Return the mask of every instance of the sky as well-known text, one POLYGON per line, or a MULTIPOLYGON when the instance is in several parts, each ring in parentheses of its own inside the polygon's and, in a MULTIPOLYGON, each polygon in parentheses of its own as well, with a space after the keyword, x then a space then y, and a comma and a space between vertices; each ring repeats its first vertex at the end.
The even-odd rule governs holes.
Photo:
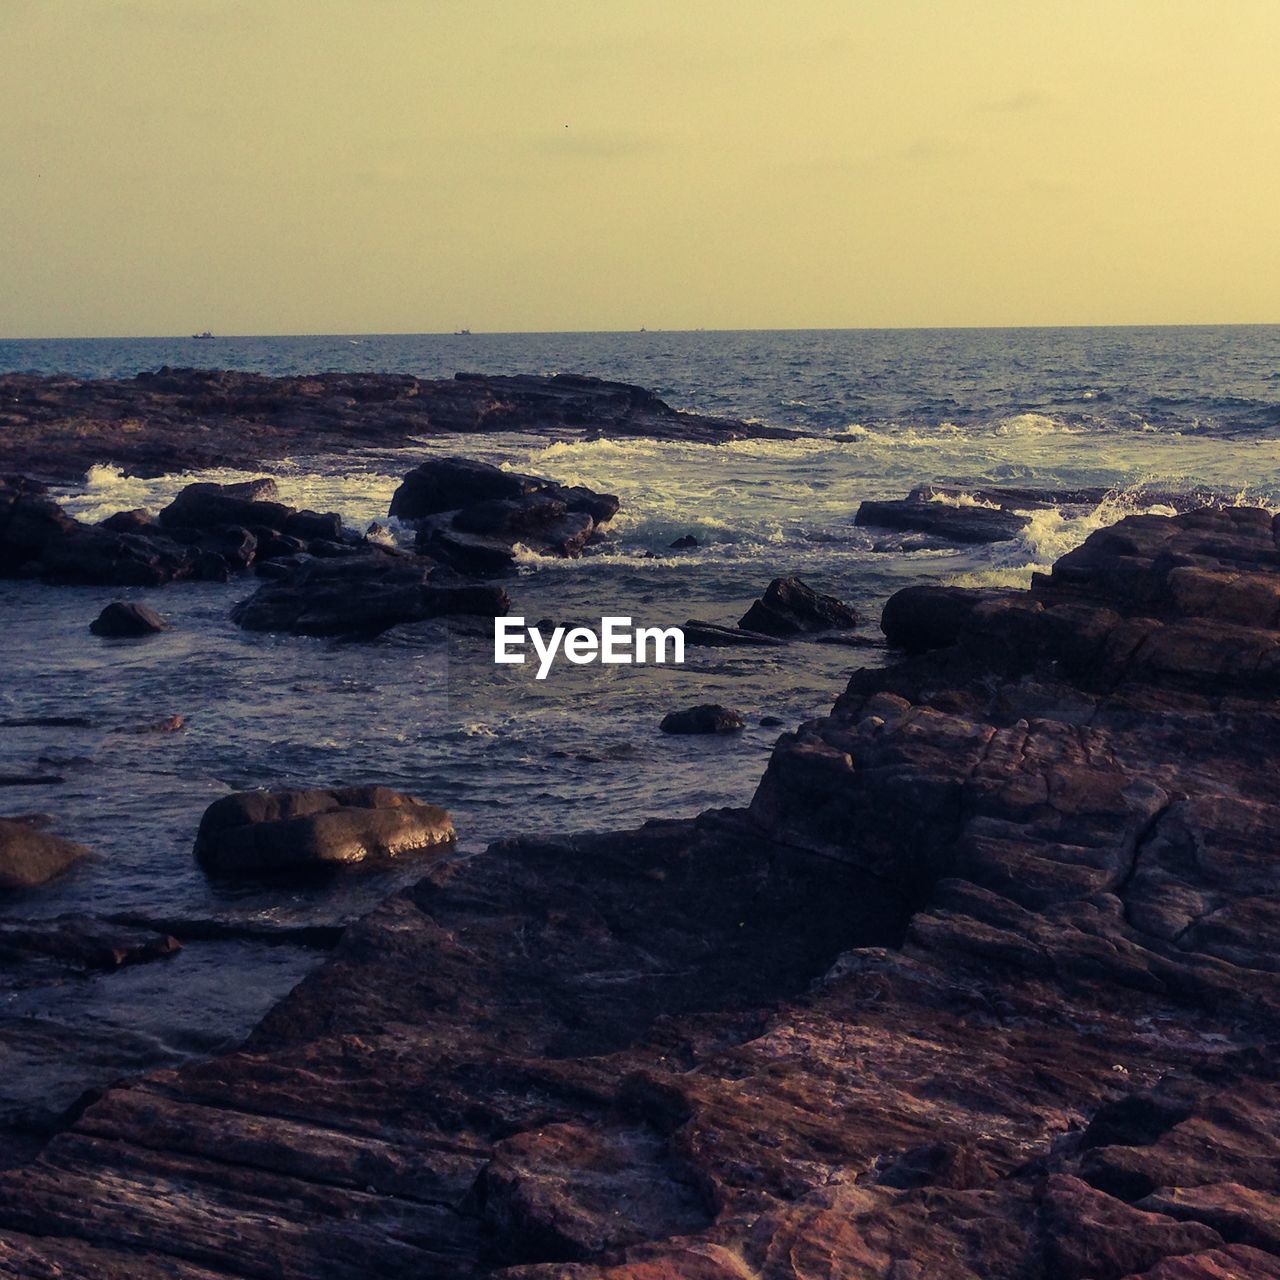
POLYGON ((0 0, 0 337, 397 332, 1080 324, 1268 323, 1280 321, 1280 2, 1264 0, 385 0, 0 0))

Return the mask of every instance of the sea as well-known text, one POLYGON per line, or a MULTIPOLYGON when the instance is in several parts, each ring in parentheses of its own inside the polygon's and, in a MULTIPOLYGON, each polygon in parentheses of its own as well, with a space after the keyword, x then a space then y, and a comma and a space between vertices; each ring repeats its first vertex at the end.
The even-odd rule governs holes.
POLYGON ((779 732, 826 712, 854 669, 887 661, 877 622, 886 597, 912 582, 1019 586, 1097 529, 1138 511, 1168 512, 1190 500, 1280 508, 1280 326, 1236 327, 417 335, 0 341, 0 370, 121 378, 165 365, 234 368, 282 375, 341 369, 418 374, 576 372, 644 385, 680 408, 794 428, 800 436, 714 445, 510 434, 428 437, 391 450, 297 456, 254 472, 215 471, 140 479, 102 465, 56 495, 82 520, 166 502, 186 483, 274 473, 285 502, 340 514, 355 528, 382 521, 401 475, 426 458, 455 453, 620 495, 622 507, 607 539, 576 561, 524 557, 508 586, 515 611, 534 621, 594 625, 606 614, 664 627, 694 618, 732 624, 775 576, 792 575, 851 604, 864 620, 853 635, 765 650, 689 649, 684 666, 559 666, 542 682, 531 666, 495 666, 484 638, 445 639, 437 626, 398 628, 370 644, 249 633, 232 626, 228 610, 257 584, 179 584, 144 592, 0 582, 6 636, 0 678, 0 775, 49 775, 60 782, 0 789, 0 814, 43 812, 95 854, 55 884, 7 899, 0 913, 29 919, 78 912, 252 927, 262 936, 194 939, 174 958, 85 979, 33 977, 0 989, 0 1118, 64 1104, 108 1078, 226 1048, 324 956, 289 933, 294 925, 343 924, 423 873, 420 860, 292 887, 209 881, 194 862, 191 845, 203 808, 232 789, 385 782, 453 812, 464 858, 505 837, 625 828, 749 801, 779 732), (942 546, 853 524, 861 500, 900 497, 926 481, 954 486, 946 501, 980 503, 983 486, 1100 487, 1100 500, 1036 508, 1020 538, 991 546, 942 546), (97 640, 86 625, 111 598, 146 598, 173 627, 147 642, 97 640), (741 711, 746 732, 717 738, 670 738, 657 730, 665 712, 710 701, 741 711), (75 723, 15 728, 12 722, 53 718, 75 723), (697 548, 670 548, 688 534, 697 548))

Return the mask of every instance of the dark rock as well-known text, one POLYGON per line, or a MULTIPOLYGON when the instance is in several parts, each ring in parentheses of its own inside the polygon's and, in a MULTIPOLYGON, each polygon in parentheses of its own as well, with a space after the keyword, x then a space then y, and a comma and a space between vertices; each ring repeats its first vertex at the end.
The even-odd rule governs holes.
POLYGON ((0 818, 0 889, 12 890, 36 887, 58 876, 89 853, 88 848, 48 833, 29 823, 0 818))
POLYGON ((284 535, 306 541, 319 539, 332 542, 340 541, 344 531, 341 516, 336 513, 320 514, 306 509, 293 512, 285 521, 282 530, 284 535))
POLYGON ((193 483, 185 487, 169 505, 160 511, 157 522, 167 529, 185 528, 213 529, 225 526, 259 526, 284 531, 287 521, 295 514, 292 509, 274 500, 278 491, 275 482, 268 477, 257 480, 224 485, 208 482, 193 483))
POLYGON ((680 550, 694 549, 700 546, 699 540, 691 534, 687 534, 677 538, 669 544, 669 549, 680 550))
POLYGON ((7 964, 52 964, 77 972, 111 970, 171 955, 180 949, 180 944, 174 937, 147 929, 123 926, 88 915, 61 915, 44 921, 0 919, 0 960, 7 964))
POLYGON ((754 602, 737 624, 744 630, 783 637, 815 632, 853 628, 859 621, 854 611, 834 597, 817 593, 795 577, 773 579, 762 598, 754 602))
POLYGON ((205 811, 196 837, 195 854, 202 866, 215 873, 265 877, 388 858, 452 843, 456 835, 447 811, 384 787, 368 786, 322 790, 235 793, 215 802, 205 811))
POLYGON ((391 499, 389 516, 411 521, 483 502, 516 499, 543 491, 548 482, 463 457, 446 457, 425 462, 406 474, 391 499))
POLYGON ((144 508, 138 508, 114 513, 98 523, 99 527, 115 533, 132 533, 150 535, 160 531, 154 514, 144 508))
MULTIPOLYGON (((643 388, 574 375, 499 377, 475 375, 432 381, 399 374, 339 373, 274 376, 241 371, 166 368, 121 380, 85 380, 14 373, 0 374, 0 400, 4 405, 7 429, 0 433, 0 472, 26 471, 63 482, 77 482, 92 464, 110 462, 136 475, 152 476, 228 466, 250 469, 293 456, 349 453, 370 448, 400 448, 423 436, 500 430, 573 432, 608 437, 643 437, 712 443, 741 438, 796 438, 802 432, 677 411, 643 388)), ((262 486, 250 484, 245 501, 271 500, 276 495, 262 486)))
POLYGON ((772 727, 781 727, 785 725, 785 721, 780 717, 772 715, 761 716, 758 722, 761 727, 771 728, 772 727))
POLYGON ((686 645, 712 647, 780 647, 784 642, 777 637, 744 630, 739 627, 730 627, 694 619, 684 622, 683 629, 686 645))
POLYGON ((476 614, 490 618, 509 611, 510 600, 502 588, 480 585, 456 585, 441 577, 430 562, 372 554, 367 556, 302 561, 277 580, 269 580, 251 596, 232 607, 232 620, 247 630, 278 631, 317 636, 374 636, 398 624, 460 614, 476 614))
POLYGON ((106 637, 139 637, 158 633, 169 629, 169 624, 157 613, 147 605, 135 602, 123 602, 117 601, 107 605, 89 627, 93 634, 106 637))
POLYGON ((539 554, 567 558, 577 556, 618 509, 618 498, 581 487, 569 487, 462 458, 433 459, 407 474, 392 500, 390 515, 418 522, 417 549, 467 574, 486 574, 508 571, 518 559, 517 545, 539 554))
POLYGON ((892 501, 863 501, 854 520, 856 525, 916 531, 943 537, 953 542, 966 543, 985 543, 1012 540, 1030 523, 1028 517, 1006 509, 978 505, 958 506, 939 501, 905 499, 892 501))
POLYGON ((668 734, 726 734, 741 731, 746 727, 741 713, 717 704, 703 704, 683 711, 669 713, 660 724, 661 731, 668 734))
POLYGON ((882 612, 881 629, 890 645, 914 654, 947 647, 955 643, 976 609, 1008 597, 1010 593, 997 590, 926 585, 903 588, 890 598, 882 612))

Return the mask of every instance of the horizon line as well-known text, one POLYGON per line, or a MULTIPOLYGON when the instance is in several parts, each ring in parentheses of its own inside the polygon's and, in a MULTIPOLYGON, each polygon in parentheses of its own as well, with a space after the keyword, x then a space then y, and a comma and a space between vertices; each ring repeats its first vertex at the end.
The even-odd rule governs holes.
MULTIPOLYGON (((717 328, 705 327, 683 328, 678 327, 593 329, 427 330, 337 330, 325 332, 255 332, 212 334, 213 340, 309 338, 492 337, 516 337, 678 334, 851 333, 1085 330, 1206 329, 1280 327, 1280 320, 1271 321, 1039 324, 872 325, 832 326, 790 326, 717 328)), ((13 337, 0 335, 0 343, 123 341, 200 341, 194 334, 78 334, 13 337)))

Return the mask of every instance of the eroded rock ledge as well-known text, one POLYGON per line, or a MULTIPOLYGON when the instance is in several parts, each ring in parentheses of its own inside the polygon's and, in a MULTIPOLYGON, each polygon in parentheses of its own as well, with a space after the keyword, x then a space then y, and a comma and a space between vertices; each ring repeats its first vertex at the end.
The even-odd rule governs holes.
POLYGON ((399 374, 326 373, 301 376, 277 376, 226 370, 164 368, 129 379, 101 380, 13 373, 0 375, 0 472, 19 472, 53 483, 74 482, 93 464, 111 463, 143 476, 223 466, 257 470, 270 461, 293 455, 344 454, 369 447, 395 447, 418 435, 456 432, 559 429, 608 436, 641 436, 706 443, 749 437, 783 438, 800 434, 786 429, 678 411, 644 388, 580 375, 514 376, 456 375, 454 379, 426 380, 399 374))
POLYGON ((1233 511, 1129 520, 1092 538, 1027 592, 964 597, 929 634, 933 651, 855 677, 829 716, 782 737, 752 807, 607 836, 502 842, 480 857, 441 860, 423 881, 351 928, 331 960, 270 1014, 240 1053, 116 1086, 84 1108, 29 1166, 0 1176, 0 1274, 304 1278, 504 1275, 521 1280, 1122 1280, 1280 1277, 1280 1075, 1274 1052, 1280 1003, 1280 902, 1276 889, 1280 549, 1266 512, 1233 511))

